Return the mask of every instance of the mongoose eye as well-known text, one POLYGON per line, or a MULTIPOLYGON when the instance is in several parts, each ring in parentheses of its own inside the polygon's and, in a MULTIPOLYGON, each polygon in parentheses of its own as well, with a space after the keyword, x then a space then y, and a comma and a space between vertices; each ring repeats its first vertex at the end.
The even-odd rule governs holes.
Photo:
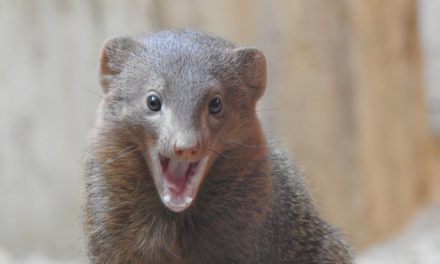
POLYGON ((220 98, 216 97, 217 98, 212 99, 209 104, 209 113, 211 114, 215 114, 219 112, 221 110, 222 106, 222 102, 221 102, 220 98))
POLYGON ((149 109, 156 112, 156 111, 160 111, 161 107, 161 102, 158 96, 154 95, 149 95, 147 99, 147 104, 149 109))

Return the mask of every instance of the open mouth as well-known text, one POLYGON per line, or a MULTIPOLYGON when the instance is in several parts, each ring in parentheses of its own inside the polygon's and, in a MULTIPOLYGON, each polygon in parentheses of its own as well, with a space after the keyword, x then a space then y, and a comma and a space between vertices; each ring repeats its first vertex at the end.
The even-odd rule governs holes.
POLYGON ((159 155, 155 160, 154 169, 160 197, 165 205, 173 211, 178 212, 187 208, 191 204, 195 197, 206 166, 207 157, 195 162, 179 161, 159 155))

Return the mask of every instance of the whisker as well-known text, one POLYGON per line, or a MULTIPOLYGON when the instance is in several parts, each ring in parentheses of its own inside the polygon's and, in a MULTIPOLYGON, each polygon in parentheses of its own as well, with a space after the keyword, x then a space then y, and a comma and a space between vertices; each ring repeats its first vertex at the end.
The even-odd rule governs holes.
POLYGON ((228 160, 228 161, 237 171, 239 173, 240 181, 242 180, 242 174, 240 170, 232 163, 230 158, 223 154, 213 149, 209 148, 209 150, 215 153, 225 159, 228 160))
POLYGON ((224 158, 228 160, 230 160, 229 157, 228 157, 225 155, 213 149, 209 148, 209 150, 224 158))
POLYGON ((146 157, 144 156, 151 153, 155 153, 153 152, 157 151, 153 148, 149 148, 147 151, 142 154, 139 158, 140 159, 146 157))
POLYGON ((258 146, 253 146, 239 142, 228 140, 223 140, 220 142, 229 143, 235 144, 251 148, 262 148, 258 146))
POLYGON ((96 95, 100 97, 105 100, 106 98, 90 89, 80 83, 75 80, 71 78, 69 78, 69 79, 77 84, 83 88, 96 95))
POLYGON ((121 153, 122 153, 127 150, 135 146, 133 145, 131 145, 117 152, 114 156, 119 155, 121 153))
POLYGON ((173 253, 171 249, 167 248, 168 251, 175 257, 179 259, 181 258, 178 256, 174 253, 173 253))
POLYGON ((135 148, 135 149, 129 152, 125 153, 123 152, 125 151, 133 147, 134 147, 134 145, 130 145, 129 147, 123 149, 118 152, 113 156, 107 160, 104 164, 107 164, 114 161, 115 160, 121 158, 134 152, 135 151, 136 151, 140 148, 135 148), (119 154, 123 153, 122 154, 122 155, 119 154))
POLYGON ((263 111, 278 111, 291 110, 295 108, 268 108, 266 109, 257 109, 256 112, 263 111))

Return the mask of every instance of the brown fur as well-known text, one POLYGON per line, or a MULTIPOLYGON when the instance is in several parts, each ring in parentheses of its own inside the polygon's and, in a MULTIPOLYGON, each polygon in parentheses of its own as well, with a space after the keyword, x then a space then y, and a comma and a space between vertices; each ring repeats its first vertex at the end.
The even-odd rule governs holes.
POLYGON ((191 30, 175 30, 132 37, 117 37, 109 40, 104 47, 100 66, 101 82, 105 97, 100 107, 96 124, 91 133, 85 156, 85 172, 87 199, 85 210, 85 231, 88 241, 88 253, 92 263, 352 263, 350 252, 337 230, 323 221, 316 212, 298 171, 272 141, 266 142, 255 112, 256 101, 263 95, 266 83, 266 66, 264 55, 256 48, 237 48, 230 43, 212 35, 191 30), (141 105, 145 97, 144 87, 162 86, 167 87, 163 89, 164 101, 177 109, 172 115, 182 114, 179 121, 191 116, 184 125, 186 130, 194 129, 201 140, 202 149, 198 157, 210 155, 208 170, 200 185, 195 199, 188 209, 177 213, 168 209, 160 199, 151 169, 152 162, 148 154, 151 149, 166 142, 158 127, 148 121, 149 112, 141 105), (217 116, 209 115, 205 106, 213 94, 220 94, 224 103, 224 111, 217 116), (165 101, 167 93, 173 95, 165 101), (188 76, 197 76, 188 81, 188 76), (193 90, 181 91, 189 87, 193 90))

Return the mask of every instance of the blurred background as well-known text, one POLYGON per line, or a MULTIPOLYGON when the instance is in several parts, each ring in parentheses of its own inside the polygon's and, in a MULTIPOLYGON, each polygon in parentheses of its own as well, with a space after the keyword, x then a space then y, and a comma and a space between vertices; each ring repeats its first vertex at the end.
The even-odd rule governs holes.
POLYGON ((309 177, 308 182, 322 213, 327 220, 343 229, 359 254, 401 233, 426 205, 434 213, 439 212, 440 166, 440 0, 362 0, 356 1, 296 0, 288 1, 240 0, 177 0, 110 1, 98 0, 0 0, 0 263, 24 263, 31 258, 39 263, 85 263, 81 225, 81 207, 83 202, 82 155, 88 130, 93 122, 101 91, 97 77, 97 64, 103 41, 115 34, 136 34, 151 30, 190 27, 215 33, 240 45, 258 46, 266 54, 268 62, 268 88, 258 107, 258 113, 265 128, 276 135, 309 177))

